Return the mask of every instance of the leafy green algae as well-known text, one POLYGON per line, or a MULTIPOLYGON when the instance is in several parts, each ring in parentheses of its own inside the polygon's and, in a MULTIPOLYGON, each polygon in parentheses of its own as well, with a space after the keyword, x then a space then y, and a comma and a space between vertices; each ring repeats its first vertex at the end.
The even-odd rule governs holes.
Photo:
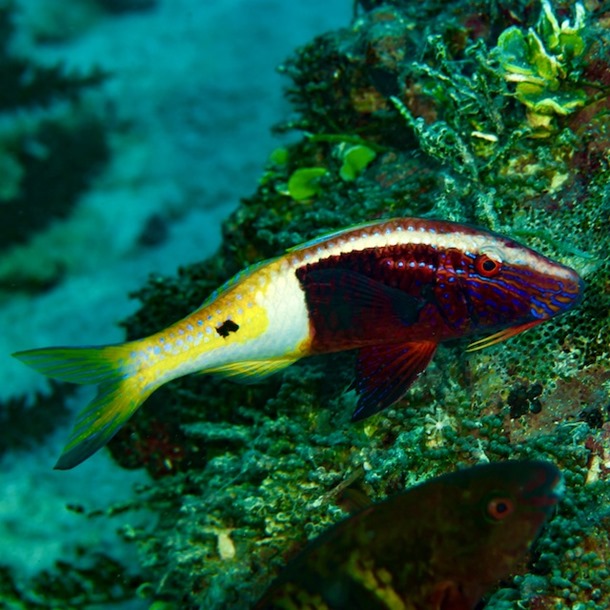
POLYGON ((356 397, 348 390, 354 357, 349 354, 309 359, 260 384, 245 386, 203 377, 179 380, 160 390, 110 447, 116 459, 127 467, 146 466, 156 481, 141 491, 141 502, 159 515, 155 531, 130 530, 150 579, 143 591, 154 608, 247 608, 298 548, 343 516, 335 501, 344 485, 357 484, 374 500, 460 465, 516 457, 544 457, 557 463, 566 475, 567 496, 534 551, 524 574, 505 584, 488 600, 486 608, 607 608, 610 603, 608 504, 610 461, 610 310, 608 125, 608 17, 590 2, 586 11, 572 4, 496 3, 490 12, 486 2, 429 2, 422 8, 397 1, 364 3, 352 26, 323 36, 297 52, 283 69, 293 81, 288 94, 300 117, 282 129, 302 129, 312 135, 289 147, 281 163, 271 163, 258 188, 223 225, 223 244, 213 259, 182 269, 176 278, 155 278, 137 294, 143 307, 125 323, 129 338, 151 334, 198 306, 218 285, 246 266, 324 232, 366 220, 397 215, 435 216, 475 223, 507 233, 578 269, 588 282, 584 302, 576 311, 496 347, 466 355, 463 344, 441 348, 434 362, 397 407, 356 425, 348 422, 356 397), (585 97, 567 113, 556 113, 542 132, 532 121, 527 99, 516 93, 498 56, 508 34, 525 37, 550 9, 558 25, 580 14, 579 72, 569 80, 585 97), (338 135, 354 137, 378 153, 351 181, 342 180, 338 135), (327 169, 314 200, 305 203, 285 195, 289 178, 303 166, 327 169), (536 397, 536 408, 515 411, 513 403, 520 394, 536 397))

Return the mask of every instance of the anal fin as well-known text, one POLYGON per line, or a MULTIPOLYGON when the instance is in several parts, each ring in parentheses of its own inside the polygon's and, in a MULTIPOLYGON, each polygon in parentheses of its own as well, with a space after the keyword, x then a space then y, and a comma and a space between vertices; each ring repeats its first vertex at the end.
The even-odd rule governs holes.
POLYGON ((297 361, 298 358, 291 359, 283 358, 285 359, 261 360, 254 360, 232 363, 221 366, 211 369, 206 369, 200 372, 202 374, 215 374, 245 383, 252 383, 265 378, 287 367, 297 361))
POLYGON ((359 352, 356 367, 356 377, 354 386, 359 395, 357 407, 352 416, 352 421, 358 421, 366 418, 390 406, 401 398, 410 386, 425 369, 436 351, 437 343, 432 341, 418 341, 397 344, 383 345, 378 345, 362 348, 359 352))

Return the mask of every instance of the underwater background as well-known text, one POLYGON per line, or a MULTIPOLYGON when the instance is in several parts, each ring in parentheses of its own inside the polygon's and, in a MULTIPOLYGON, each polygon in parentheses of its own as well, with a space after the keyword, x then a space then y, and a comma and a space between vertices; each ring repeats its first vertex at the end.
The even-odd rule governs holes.
POLYGON ((0 0, 0 459, 0 608, 249 609, 297 549, 346 515, 335 501, 340 489, 354 484, 375 501, 457 467, 512 458, 544 458, 564 472, 567 495, 518 576, 502 582, 483 607, 493 609, 610 608, 608 477, 610 470, 610 201, 608 161, 610 138, 610 5, 605 2, 472 1, 328 0, 324 2, 155 0, 0 0), (193 310, 219 285, 245 267, 323 233, 368 220, 412 215, 468 222, 509 235, 578 270, 588 286, 578 309, 502 344, 467 355, 462 344, 445 347, 400 405, 361 423, 351 424, 353 357, 347 354, 310 359, 253 386, 199 376, 178 380, 159 390, 106 449, 71 471, 51 470, 77 412, 91 399, 92 389, 49 382, 9 356, 16 350, 40 346, 108 343, 149 335, 193 310))

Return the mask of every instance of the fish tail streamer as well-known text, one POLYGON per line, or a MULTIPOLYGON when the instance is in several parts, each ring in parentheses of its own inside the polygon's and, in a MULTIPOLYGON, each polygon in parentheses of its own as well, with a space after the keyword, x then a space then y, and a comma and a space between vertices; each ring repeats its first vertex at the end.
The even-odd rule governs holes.
POLYGON ((79 384, 92 384, 98 386, 98 392, 95 398, 78 416, 67 443, 55 466, 55 469, 70 469, 79 464, 106 444, 157 387, 143 386, 132 374, 133 368, 130 361, 132 347, 127 344, 113 346, 68 348, 64 347, 47 348, 18 352, 12 355, 22 362, 44 375, 64 381, 79 384))

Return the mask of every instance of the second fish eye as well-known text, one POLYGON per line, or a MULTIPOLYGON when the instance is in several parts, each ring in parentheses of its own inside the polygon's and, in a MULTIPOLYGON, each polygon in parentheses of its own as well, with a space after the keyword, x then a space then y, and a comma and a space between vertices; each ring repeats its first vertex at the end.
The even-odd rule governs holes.
POLYGON ((510 515, 514 509, 514 503, 509 497, 493 497, 487 504, 487 515, 495 521, 501 521, 510 515))

